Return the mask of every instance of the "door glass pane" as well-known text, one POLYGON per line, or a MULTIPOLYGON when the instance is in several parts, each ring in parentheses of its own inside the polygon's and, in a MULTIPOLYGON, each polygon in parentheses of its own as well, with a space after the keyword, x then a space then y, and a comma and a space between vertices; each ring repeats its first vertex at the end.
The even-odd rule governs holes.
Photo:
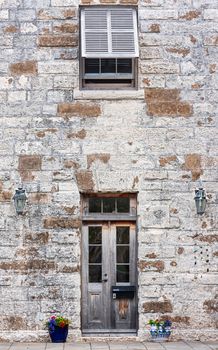
POLYGON ((102 247, 100 246, 89 246, 89 263, 101 263, 102 261, 102 247))
POLYGON ((129 263, 129 246, 117 246, 117 263, 129 263))
POLYGON ((129 213, 130 209, 129 211, 130 207, 129 202, 129 198, 125 197, 121 198, 117 198, 117 212, 122 213, 129 213))
POLYGON ((101 211, 101 198, 89 198, 89 212, 92 213, 100 213, 101 211))
POLYGON ((118 59, 117 62, 117 73, 130 73, 131 75, 132 71, 132 59, 118 59))
POLYGON ((129 265, 117 265, 117 282, 129 282, 129 265))
POLYGON ((89 229, 89 244, 101 244, 102 242, 102 227, 98 226, 90 226, 89 229))
POLYGON ((111 213, 115 212, 115 198, 104 198, 103 201, 103 212, 106 213, 111 213))
POLYGON ((89 245, 88 249, 89 255, 88 259, 89 263, 89 282, 92 283, 97 283, 101 282, 102 270, 102 264, 101 266, 102 260, 102 227, 100 226, 89 226, 89 232, 88 230, 89 238, 89 245))
POLYGON ((97 283, 101 282, 102 276, 102 266, 100 265, 89 265, 89 282, 92 283, 97 283))
POLYGON ((99 59, 88 58, 90 59, 85 59, 85 74, 89 74, 91 73, 95 74, 99 74, 100 67, 99 66, 99 59))
POLYGON ((101 59, 101 73, 116 73, 116 60, 114 59, 101 59))
POLYGON ((127 227, 117 227, 116 230, 117 230, 116 241, 117 244, 129 244, 129 227, 125 226, 127 227))

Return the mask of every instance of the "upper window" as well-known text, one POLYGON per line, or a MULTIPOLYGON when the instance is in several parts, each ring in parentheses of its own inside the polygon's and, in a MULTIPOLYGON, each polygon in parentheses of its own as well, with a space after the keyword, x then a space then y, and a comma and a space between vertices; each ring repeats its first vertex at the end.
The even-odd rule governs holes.
POLYGON ((93 221, 103 220, 106 218, 112 220, 122 219, 123 221, 128 220, 136 220, 136 194, 88 194, 83 197, 83 207, 82 212, 83 220, 95 220, 93 221))
POLYGON ((136 87, 136 59, 138 56, 138 44, 137 21, 136 10, 129 7, 86 7, 81 10, 81 67, 82 87, 95 88, 128 87, 136 87))

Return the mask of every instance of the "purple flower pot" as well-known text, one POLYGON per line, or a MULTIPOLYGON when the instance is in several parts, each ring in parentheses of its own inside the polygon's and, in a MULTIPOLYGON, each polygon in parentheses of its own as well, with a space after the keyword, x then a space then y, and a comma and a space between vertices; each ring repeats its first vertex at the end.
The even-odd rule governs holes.
POLYGON ((57 327, 56 325, 52 331, 50 328, 49 333, 50 337, 52 342, 55 343, 62 343, 66 342, 67 337, 68 333, 68 325, 64 326, 66 327, 57 327))

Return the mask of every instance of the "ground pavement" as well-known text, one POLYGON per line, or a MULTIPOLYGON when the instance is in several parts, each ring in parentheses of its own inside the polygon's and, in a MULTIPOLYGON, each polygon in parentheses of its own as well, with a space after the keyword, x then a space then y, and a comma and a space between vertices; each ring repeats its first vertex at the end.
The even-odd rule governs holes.
POLYGON ((208 342, 190 341, 188 342, 181 341, 177 342, 167 342, 162 343, 146 342, 126 342, 120 343, 116 342, 88 343, 63 343, 59 344, 49 343, 0 343, 0 350, 218 350, 218 342, 208 342))

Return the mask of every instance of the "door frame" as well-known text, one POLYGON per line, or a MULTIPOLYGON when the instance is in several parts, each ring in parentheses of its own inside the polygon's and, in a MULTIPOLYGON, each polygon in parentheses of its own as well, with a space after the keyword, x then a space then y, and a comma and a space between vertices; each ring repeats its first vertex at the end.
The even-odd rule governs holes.
POLYGON ((137 193, 118 194, 114 194, 108 193, 105 195, 101 193, 99 194, 92 194, 94 193, 86 195, 82 194, 82 204, 81 208, 82 212, 82 217, 81 248, 81 328, 82 336, 108 336, 112 335, 117 336, 136 336, 138 331, 138 323, 139 319, 138 306, 138 270, 137 266, 138 256, 138 231, 136 209, 137 197, 137 193), (84 246, 84 242, 83 225, 97 225, 103 225, 105 222, 107 225, 110 220, 112 225, 117 223, 119 226, 126 225, 130 225, 134 224, 135 228, 135 248, 134 246, 135 254, 135 264, 134 268, 135 274, 135 286, 136 290, 135 295, 135 328, 132 330, 124 329, 118 330, 120 329, 92 329, 88 330, 83 328, 83 322, 84 312, 83 307, 84 303, 84 299, 88 296, 83 294, 87 291, 87 287, 84 288, 84 282, 88 285, 88 281, 84 280, 84 271, 83 269, 88 267, 88 251, 85 253, 84 246), (123 196, 130 196, 131 203, 135 203, 135 208, 130 215, 100 215, 102 216, 95 215, 91 217, 87 211, 87 198, 92 197, 118 197, 123 196), (84 252, 86 255, 86 259, 84 261, 84 252), (84 265, 86 262, 86 267, 84 265))

